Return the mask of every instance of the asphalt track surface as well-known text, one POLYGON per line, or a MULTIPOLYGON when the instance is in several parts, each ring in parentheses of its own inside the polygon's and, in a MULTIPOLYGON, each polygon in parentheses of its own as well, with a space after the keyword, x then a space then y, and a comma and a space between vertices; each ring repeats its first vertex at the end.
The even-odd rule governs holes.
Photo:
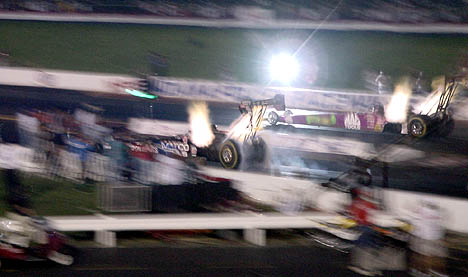
MULTIPOLYGON (((268 246, 263 247, 247 246, 189 246, 121 248, 79 248, 77 258, 72 266, 61 266, 51 262, 43 262, 3 261, 0 276, 217 276, 341 276, 361 276, 352 272, 347 268, 349 264, 349 254, 344 253, 314 244, 310 242, 302 245, 268 246)), ((450 257, 447 261, 447 270, 450 276, 468 276, 468 257, 467 253, 452 249, 450 257)), ((408 276, 407 272, 399 271, 384 271, 384 276, 408 276)))
MULTIPOLYGON (((65 267, 46 262, 6 262, 0 272, 1 276, 140 276, 357 276, 347 269, 348 255, 334 250, 319 247, 301 246, 289 246, 285 247, 168 247, 146 248, 83 248, 75 264, 69 267, 65 267)), ((403 272, 386 272, 386 276, 408 276, 403 272)))

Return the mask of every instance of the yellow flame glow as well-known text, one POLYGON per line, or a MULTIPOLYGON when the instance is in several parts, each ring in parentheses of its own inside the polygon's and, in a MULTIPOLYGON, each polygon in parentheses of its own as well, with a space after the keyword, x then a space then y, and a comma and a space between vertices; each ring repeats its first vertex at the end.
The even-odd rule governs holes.
POLYGON ((406 122, 408 105, 409 105, 409 100, 411 96, 412 92, 411 86, 409 78, 403 78, 396 86, 394 92, 390 101, 385 111, 385 117, 388 122, 397 123, 402 123, 406 122))
POLYGON ((209 110, 207 104, 204 102, 192 102, 188 108, 190 127, 191 133, 190 138, 192 142, 198 147, 205 147, 211 144, 215 137, 212 130, 211 123, 209 115, 209 110))

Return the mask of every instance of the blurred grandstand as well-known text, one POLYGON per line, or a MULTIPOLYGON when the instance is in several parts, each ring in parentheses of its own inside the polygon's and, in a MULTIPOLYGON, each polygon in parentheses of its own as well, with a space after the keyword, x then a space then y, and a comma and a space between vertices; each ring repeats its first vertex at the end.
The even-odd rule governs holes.
MULTIPOLYGON (((322 21, 333 10, 339 1, 313 0, 309 1, 305 0, 294 1, 290 0, 257 0, 253 1, 239 0, 232 1, 222 0, 193 0, 189 1, 173 0, 158 1, 144 0, 137 1, 125 0, 108 0, 104 1, 88 0, 5 0, 0 2, 0 11, 7 12, 59 13, 104 14, 111 14, 138 15, 168 17, 208 18, 213 19, 234 19, 243 20, 247 19, 286 20, 301 20, 322 21)), ((356 1, 344 1, 328 20, 332 21, 355 21, 393 23, 417 23, 422 24, 441 23, 464 24, 468 23, 468 9, 467 0, 453 0, 449 1, 441 0, 360 0, 356 1)))

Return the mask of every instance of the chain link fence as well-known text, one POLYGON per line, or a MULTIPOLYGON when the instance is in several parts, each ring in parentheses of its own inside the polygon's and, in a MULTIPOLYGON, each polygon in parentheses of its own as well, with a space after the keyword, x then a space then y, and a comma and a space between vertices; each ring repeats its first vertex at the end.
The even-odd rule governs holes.
POLYGON ((152 207, 151 190, 150 186, 126 184, 120 184, 116 185, 112 184, 100 184, 98 192, 98 207, 103 210, 109 212, 138 212, 151 211, 152 207))

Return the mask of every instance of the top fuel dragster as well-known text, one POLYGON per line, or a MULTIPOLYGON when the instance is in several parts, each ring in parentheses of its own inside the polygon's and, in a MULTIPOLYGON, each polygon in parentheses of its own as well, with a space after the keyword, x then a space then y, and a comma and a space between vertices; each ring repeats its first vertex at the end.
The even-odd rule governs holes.
POLYGON ((323 112, 291 109, 287 109, 283 112, 279 112, 274 110, 269 111, 266 118, 270 126, 287 125, 300 127, 319 126, 366 131, 380 132, 401 133, 404 125, 407 125, 407 133, 413 137, 422 138, 432 134, 442 137, 449 135, 454 127, 454 121, 449 111, 449 107, 460 85, 466 85, 466 77, 460 75, 452 77, 445 77, 443 86, 430 94, 422 103, 425 107, 416 111, 408 111, 407 120, 405 124, 389 122, 385 116, 385 111, 383 105, 379 104, 373 105, 368 112, 323 112))
POLYGON ((219 131, 214 126, 213 130, 215 138, 211 145, 204 149, 199 149, 199 155, 206 156, 208 160, 219 161, 224 168, 234 169, 239 167, 241 160, 252 162, 262 162, 265 155, 265 148, 264 141, 257 136, 257 132, 262 128, 263 119, 268 106, 274 106, 276 110, 283 111, 285 108, 284 95, 277 95, 271 99, 255 101, 250 100, 242 101, 239 106, 241 116, 230 125, 229 129, 225 132, 219 131))

